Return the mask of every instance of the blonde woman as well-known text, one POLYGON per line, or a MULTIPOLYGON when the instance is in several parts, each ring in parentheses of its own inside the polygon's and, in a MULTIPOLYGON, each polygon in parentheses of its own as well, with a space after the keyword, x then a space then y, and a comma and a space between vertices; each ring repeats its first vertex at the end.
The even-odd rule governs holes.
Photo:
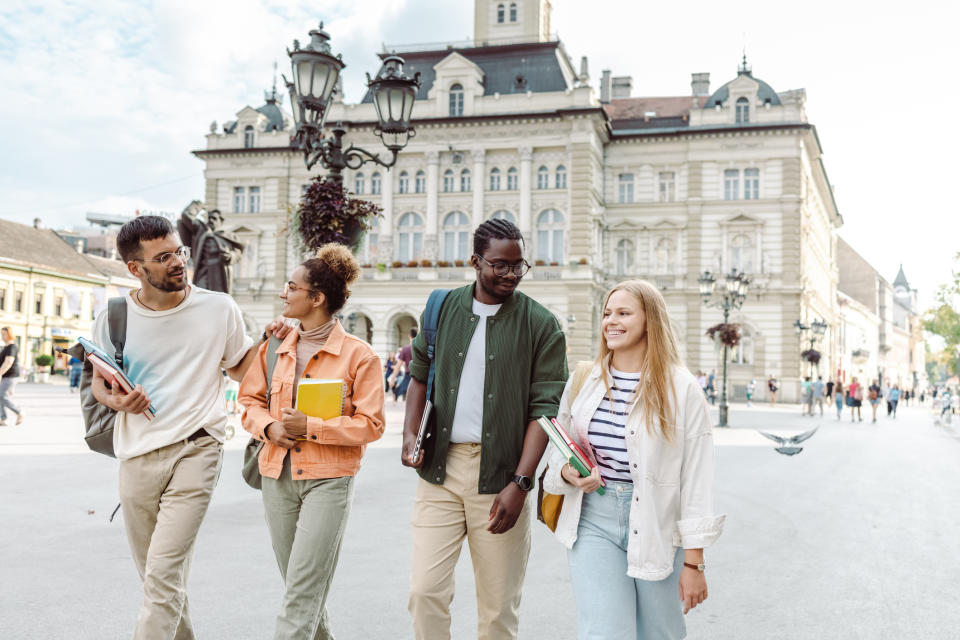
POLYGON ((708 598, 703 550, 721 534, 725 516, 712 513, 713 456, 712 425, 697 379, 682 365, 662 295, 647 281, 631 280, 619 284, 605 297, 598 358, 571 405, 569 380, 560 402, 558 418, 597 465, 592 475, 583 479, 552 447, 544 489, 565 496, 555 536, 566 546, 577 608, 578 638, 671 640, 686 637, 684 614, 708 598), (604 495, 596 493, 602 477, 607 486, 604 495))

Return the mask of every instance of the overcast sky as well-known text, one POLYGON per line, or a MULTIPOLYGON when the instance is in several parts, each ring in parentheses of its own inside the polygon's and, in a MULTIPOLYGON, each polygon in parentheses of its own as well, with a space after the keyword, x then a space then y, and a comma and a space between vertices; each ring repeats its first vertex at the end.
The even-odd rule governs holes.
MULTIPOLYGON (((131 214, 135 209, 177 211, 203 194, 202 165, 189 151, 202 148, 210 122, 230 120, 244 105, 259 107, 272 82, 274 61, 289 75, 285 48, 323 19, 335 50, 344 54, 347 101, 362 97, 364 72, 376 72, 381 44, 457 41, 472 38, 473 0, 362 0, 344 1, 170 0, 164 2, 33 0, 4 0, 0 8, 0 121, 0 217, 26 223, 39 216, 49 226, 82 225, 86 211, 131 214)), ((844 224, 840 234, 892 281, 901 262, 925 305, 949 273, 953 256, 960 248, 960 216, 955 187, 960 179, 960 131, 952 116, 960 107, 960 45, 957 4, 931 1, 859 3, 815 0, 800 4, 745 0, 734 3, 553 0, 553 25, 576 64, 586 54, 595 86, 603 68, 634 77, 634 96, 689 95, 690 72, 710 71, 712 90, 734 77, 743 46, 756 76, 778 91, 806 88, 808 117, 817 127, 844 224)))

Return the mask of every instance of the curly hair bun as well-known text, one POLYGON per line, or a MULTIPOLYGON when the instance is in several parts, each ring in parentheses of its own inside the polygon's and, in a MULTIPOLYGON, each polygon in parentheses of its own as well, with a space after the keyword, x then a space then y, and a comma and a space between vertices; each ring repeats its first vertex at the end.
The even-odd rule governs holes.
POLYGON ((359 278, 361 271, 359 264, 348 247, 344 245, 336 243, 329 243, 320 247, 315 254, 315 258, 323 262, 331 271, 342 279, 348 286, 359 278))

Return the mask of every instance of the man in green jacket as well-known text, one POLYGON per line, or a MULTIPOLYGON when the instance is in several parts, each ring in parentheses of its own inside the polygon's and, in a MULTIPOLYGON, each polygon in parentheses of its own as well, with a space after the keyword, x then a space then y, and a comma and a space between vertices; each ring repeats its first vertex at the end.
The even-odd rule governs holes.
POLYGON ((433 397, 435 416, 433 431, 416 461, 411 456, 426 398, 426 382, 430 365, 423 331, 414 341, 404 427, 402 464, 418 469, 420 476, 413 514, 413 558, 409 607, 417 640, 450 639, 450 606, 454 593, 454 569, 466 536, 474 566, 478 605, 478 639, 516 638, 520 598, 530 544, 530 501, 526 499, 548 440, 535 421, 542 415, 555 416, 567 376, 565 336, 552 312, 515 289, 530 267, 523 257, 523 239, 515 224, 500 219, 483 222, 475 231, 472 264, 477 274, 476 282, 450 292, 443 305, 436 337, 433 397))

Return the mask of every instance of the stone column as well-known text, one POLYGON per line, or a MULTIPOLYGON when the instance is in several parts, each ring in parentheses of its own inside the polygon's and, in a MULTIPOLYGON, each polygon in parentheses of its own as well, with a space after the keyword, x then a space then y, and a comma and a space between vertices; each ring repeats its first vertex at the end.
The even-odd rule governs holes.
POLYGON ((426 215, 423 252, 425 258, 432 260, 437 257, 438 216, 439 166, 439 152, 434 150, 426 152, 426 157, 428 166, 426 190, 426 215))
POLYGON ((531 181, 532 163, 532 148, 528 147, 523 147, 519 149, 520 157, 520 173, 519 184, 520 194, 518 218, 521 232, 525 238, 529 238, 532 230, 531 210, 532 200, 532 185, 531 181))
POLYGON ((485 165, 485 149, 472 149, 473 169, 472 190, 473 196, 473 209, 472 224, 475 229, 484 219, 484 195, 486 186, 485 165))
POLYGON ((387 168, 384 174, 381 203, 383 211, 383 217, 379 222, 378 247, 377 262, 388 263, 393 260, 394 231, 393 210, 394 184, 394 172, 392 168, 387 168))

